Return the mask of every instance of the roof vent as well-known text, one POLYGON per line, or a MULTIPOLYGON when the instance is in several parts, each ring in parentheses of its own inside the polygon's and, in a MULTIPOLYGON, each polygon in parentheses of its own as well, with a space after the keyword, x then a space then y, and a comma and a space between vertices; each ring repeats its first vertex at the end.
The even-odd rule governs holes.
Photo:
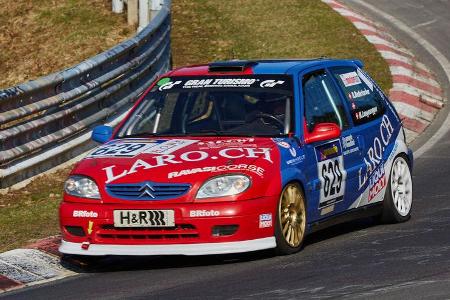
POLYGON ((242 72, 247 68, 249 67, 257 64, 258 63, 254 61, 238 60, 233 60, 229 61, 217 61, 209 64, 208 72, 242 72))

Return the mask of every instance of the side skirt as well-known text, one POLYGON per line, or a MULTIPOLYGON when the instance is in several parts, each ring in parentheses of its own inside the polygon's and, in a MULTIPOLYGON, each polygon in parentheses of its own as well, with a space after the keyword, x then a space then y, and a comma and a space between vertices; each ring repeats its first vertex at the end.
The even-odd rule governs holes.
POLYGON ((366 218, 374 216, 381 214, 383 207, 383 201, 370 205, 366 205, 362 207, 349 210, 341 213, 309 224, 308 233, 312 233, 326 228, 332 226, 354 220, 366 218))

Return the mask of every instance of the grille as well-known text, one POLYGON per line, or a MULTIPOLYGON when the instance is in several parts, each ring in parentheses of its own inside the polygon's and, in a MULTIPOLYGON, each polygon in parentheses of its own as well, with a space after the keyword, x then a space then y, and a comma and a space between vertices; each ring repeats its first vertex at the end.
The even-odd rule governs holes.
POLYGON ((180 224, 170 228, 118 228, 113 225, 102 225, 96 234, 98 238, 108 241, 131 240, 137 241, 140 240, 151 240, 155 241, 158 240, 162 241, 177 240, 181 239, 186 240, 195 239, 200 238, 196 227, 190 224, 180 224))
POLYGON ((182 196, 187 193, 191 186, 190 184, 176 184, 156 183, 147 181, 147 182, 138 183, 134 184, 110 184, 106 185, 106 190, 110 196, 126 200, 166 200, 171 199, 182 196))

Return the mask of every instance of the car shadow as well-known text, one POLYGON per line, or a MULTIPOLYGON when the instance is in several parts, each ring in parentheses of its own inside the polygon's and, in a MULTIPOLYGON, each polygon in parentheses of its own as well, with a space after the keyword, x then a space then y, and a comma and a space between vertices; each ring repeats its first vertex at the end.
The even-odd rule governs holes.
POLYGON ((376 219, 372 217, 367 218, 354 220, 332 226, 313 233, 309 235, 305 238, 304 245, 306 247, 309 245, 321 242, 322 241, 331 239, 335 237, 362 230, 379 225, 380 224, 376 219))
POLYGON ((107 272, 128 271, 139 270, 160 269, 179 268, 221 265, 242 262, 248 262, 273 257, 274 255, 273 250, 263 250, 254 252, 231 254, 212 255, 190 256, 179 255, 149 256, 117 256, 91 257, 83 258, 72 255, 63 255, 61 258, 61 265, 65 268, 78 273, 90 273, 107 272))
MULTIPOLYGON (((83 257, 72 255, 63 255, 61 259, 61 265, 65 268, 78 273, 95 273, 124 271, 179 268, 196 267, 249 262, 259 260, 274 258, 276 255, 273 249, 245 253, 195 256, 172 255, 168 256, 115 256, 93 257, 83 257)), ((332 239, 336 237, 373 227, 378 224, 372 217, 365 219, 355 220, 340 224, 312 233, 305 238, 304 247, 332 239)))

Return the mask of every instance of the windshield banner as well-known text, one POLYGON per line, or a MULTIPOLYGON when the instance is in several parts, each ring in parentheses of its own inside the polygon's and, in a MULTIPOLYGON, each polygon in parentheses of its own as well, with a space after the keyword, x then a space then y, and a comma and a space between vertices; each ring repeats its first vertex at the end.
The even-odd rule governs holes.
POLYGON ((154 90, 165 91, 171 90, 190 89, 224 88, 243 88, 274 89, 291 90, 291 77, 287 75, 260 75, 256 76, 248 75, 246 76, 213 76, 191 77, 181 77, 163 78, 158 81, 154 89, 154 90))

